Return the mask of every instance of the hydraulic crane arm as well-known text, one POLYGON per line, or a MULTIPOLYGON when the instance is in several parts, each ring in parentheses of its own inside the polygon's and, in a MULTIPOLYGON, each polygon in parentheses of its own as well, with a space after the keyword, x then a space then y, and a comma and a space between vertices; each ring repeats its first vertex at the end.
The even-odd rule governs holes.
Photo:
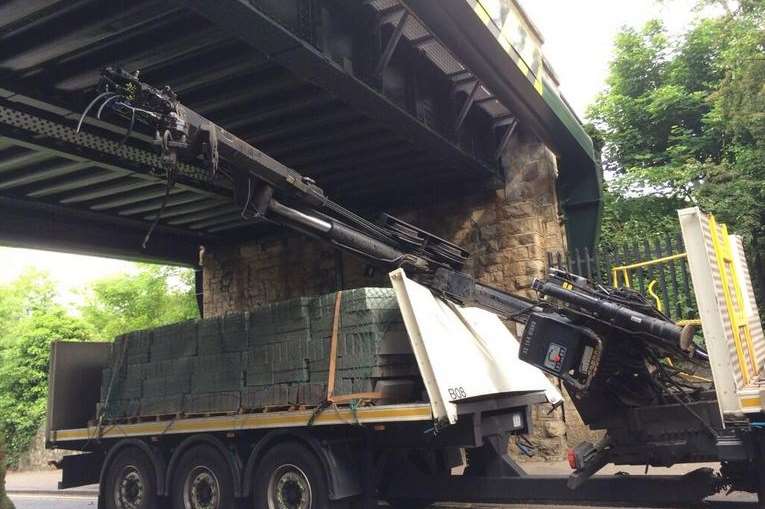
MULTIPOLYGON (((106 68, 99 83, 100 94, 83 114, 102 100, 99 115, 106 107, 131 122, 125 140, 137 122, 155 129, 155 144, 159 147, 169 175, 173 173, 178 160, 207 165, 210 179, 222 174, 231 181, 234 201, 242 208, 242 215, 256 220, 265 220, 330 242, 339 249, 355 254, 389 271, 403 266, 413 278, 441 295, 465 305, 480 307, 508 319, 524 322, 529 315, 549 307, 481 283, 461 270, 470 254, 458 246, 387 214, 375 224, 332 201, 313 180, 288 167, 183 105, 170 88, 158 89, 141 81, 138 76, 120 69, 106 68)), ((651 316, 628 306, 613 304, 606 299, 594 297, 587 291, 553 276, 544 281, 535 282, 534 288, 543 296, 550 296, 574 306, 594 320, 604 321, 629 333, 643 334, 656 340, 676 345, 689 334, 664 318, 651 316)))
MULTIPOLYGON (((529 312, 540 309, 531 301, 480 283, 461 270, 469 254, 458 246, 386 214, 379 223, 372 223, 329 199, 313 180, 284 165, 212 122, 181 104, 170 88, 157 89, 141 81, 138 76, 119 69, 108 68, 103 71, 99 86, 100 98, 108 109, 130 121, 127 137, 137 122, 148 126, 156 131, 155 143, 160 149, 169 174, 173 171, 178 161, 201 162, 207 166, 211 179, 221 173, 231 180, 235 203, 242 207, 243 216, 277 223, 285 227, 329 241, 339 249, 355 254, 388 271, 402 266, 416 279, 442 295, 466 305, 481 307, 507 318, 520 319, 529 312)), ((99 101, 93 100, 91 108, 99 101)))

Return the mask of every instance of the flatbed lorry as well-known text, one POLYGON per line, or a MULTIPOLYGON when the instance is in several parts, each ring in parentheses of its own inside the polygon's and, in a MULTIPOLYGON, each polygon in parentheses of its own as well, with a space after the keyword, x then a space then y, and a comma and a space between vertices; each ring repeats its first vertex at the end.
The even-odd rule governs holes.
POLYGON ((388 215, 373 224, 330 200, 316 184, 185 107, 170 89, 155 89, 125 71, 105 69, 96 104, 131 123, 154 128, 169 187, 188 162, 205 164, 210 178, 228 182, 244 218, 270 222, 323 239, 388 270, 428 397, 422 405, 338 408, 330 393, 318 410, 295 408, 275 413, 157 419, 152 422, 92 422, 108 346, 57 345, 53 352, 48 444, 88 452, 63 459, 63 488, 100 480, 102 507, 154 507, 166 496, 174 507, 231 507, 235 500, 250 500, 255 507, 302 508, 348 504, 370 508, 379 497, 399 507, 420 507, 439 500, 482 502, 544 501, 684 506, 726 488, 763 493, 765 445, 760 429, 763 409, 759 378, 764 361, 765 343, 740 241, 695 208, 679 212, 706 344, 697 344, 693 327, 674 324, 637 292, 595 284, 563 270, 552 270, 547 278, 533 282, 540 299, 531 300, 479 283, 461 270, 468 254, 458 247, 388 215), (530 405, 560 402, 560 395, 541 374, 541 370, 561 380, 587 425, 608 432, 598 444, 583 443, 570 452, 571 477, 529 477, 507 454, 507 435, 530 430, 530 405), (592 477, 606 463, 667 466, 698 461, 721 461, 720 473, 703 468, 685 476, 592 477), (683 370, 667 371, 666 357, 709 366, 714 386, 698 387, 677 381, 683 370), (522 339, 516 343, 498 316, 526 324, 522 339), (453 466, 466 465, 464 475, 451 475, 453 466))
MULTIPOLYGON (((368 394, 346 395, 329 393, 324 405, 283 405, 249 411, 223 412, 210 411, 207 415, 137 415, 131 418, 100 420, 96 410, 101 392, 102 370, 110 367, 112 343, 55 343, 52 349, 48 425, 48 445, 87 452, 64 458, 62 488, 97 482, 101 485, 100 502, 104 507, 159 507, 169 498, 173 507, 233 507, 234 499, 252 499, 257 507, 328 507, 343 503, 360 504, 363 493, 378 494, 403 463, 415 462, 431 473, 448 474, 451 468, 462 464, 461 448, 468 447, 484 452, 470 458, 472 470, 499 468, 508 435, 530 431, 530 406, 544 402, 559 403, 560 394, 539 370, 518 360, 518 343, 493 314, 475 310, 471 313, 446 306, 399 270, 390 275, 407 327, 428 394, 421 403, 366 405, 354 404, 377 396, 368 394), (457 390, 479 395, 453 402, 449 394, 457 390), (449 352, 433 348, 445 340, 452 344, 449 352), (468 316, 473 325, 461 322, 468 316)), ((385 497, 395 505, 410 506, 393 492, 385 497)))

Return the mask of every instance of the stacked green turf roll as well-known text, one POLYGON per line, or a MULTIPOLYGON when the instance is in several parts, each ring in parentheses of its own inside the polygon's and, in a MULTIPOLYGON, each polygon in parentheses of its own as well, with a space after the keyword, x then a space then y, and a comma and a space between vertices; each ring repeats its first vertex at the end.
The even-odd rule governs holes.
MULTIPOLYGON (((171 415, 175 416, 250 411, 276 406, 317 405, 326 399, 329 376, 330 350, 336 295, 332 293, 312 298, 300 298, 262 306, 248 312, 231 313, 221 317, 179 323, 150 330, 129 333, 116 338, 111 365, 103 371, 100 408, 103 416, 108 420, 171 415)), ((416 399, 421 393, 421 381, 393 290, 382 288, 362 288, 342 292, 334 394, 339 395, 374 391, 379 381, 397 380, 397 402, 416 399)))

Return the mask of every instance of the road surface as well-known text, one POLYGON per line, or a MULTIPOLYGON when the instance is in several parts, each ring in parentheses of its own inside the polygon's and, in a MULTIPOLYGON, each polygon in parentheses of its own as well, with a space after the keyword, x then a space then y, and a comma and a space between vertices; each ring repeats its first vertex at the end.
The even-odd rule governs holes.
MULTIPOLYGON (((91 497, 67 496, 12 495, 10 496, 17 509, 93 509, 97 507, 96 499, 91 497)), ((752 502, 729 501, 731 502, 714 503, 705 507, 709 509, 756 509, 756 504, 752 502)), ((499 506, 479 505, 474 507, 478 509, 502 508, 513 509, 584 509, 571 506, 529 506, 525 505, 499 506)), ((465 509, 471 507, 467 505, 457 505, 453 506, 439 505, 437 509, 465 509)), ((386 506, 380 506, 380 509, 390 509, 386 506)), ((616 508, 599 508, 603 509, 618 509, 616 508)))
MULTIPOLYGON (((75 489, 60 495, 55 493, 61 473, 57 471, 43 471, 41 472, 13 472, 8 475, 6 484, 11 498, 16 505, 16 509, 96 509, 97 505, 95 497, 97 486, 89 486, 75 489)), ((754 495, 743 493, 734 493, 729 497, 717 496, 725 502, 707 505, 707 509, 753 509, 757 506, 753 503, 756 499, 754 495)), ((533 474, 565 473, 568 465, 545 464, 523 465, 533 474)), ((522 509, 577 509, 571 506, 531 506, 525 505, 493 506, 481 504, 472 506, 473 509, 522 509)), ((703 465, 680 465, 667 472, 663 469, 652 469, 651 473, 664 474, 668 473, 681 474, 703 465)), ((643 467, 618 467, 607 466, 605 472, 612 475, 618 471, 625 470, 636 476, 644 472, 643 467)), ((465 504, 441 504, 437 509, 466 509, 472 507, 465 504)), ((383 509, 388 509, 387 506, 379 506, 383 509)))
POLYGON ((29 495, 11 495, 10 497, 17 509, 93 509, 97 507, 97 502, 95 498, 77 497, 68 496, 64 497, 60 497, 29 495))

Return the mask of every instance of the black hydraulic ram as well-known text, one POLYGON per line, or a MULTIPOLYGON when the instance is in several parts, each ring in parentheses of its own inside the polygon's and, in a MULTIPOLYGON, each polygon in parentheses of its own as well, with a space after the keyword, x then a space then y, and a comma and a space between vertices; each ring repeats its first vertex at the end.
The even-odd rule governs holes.
POLYGON ((272 213, 277 221, 284 225, 330 241, 338 247, 378 263, 399 266, 404 264, 405 260, 412 266, 428 269, 426 261, 415 256, 406 254, 397 248, 362 233, 334 219, 316 213, 306 212, 287 206, 272 198, 268 206, 268 212, 272 213))
POLYGON ((681 327, 669 321, 649 316, 623 305, 577 290, 576 287, 567 288, 548 280, 540 280, 536 279, 531 287, 543 295, 549 296, 582 309, 592 316, 626 330, 634 333, 647 335, 665 342, 667 346, 676 348, 690 344, 694 331, 692 326, 681 327))
POLYGON ((427 260, 399 249, 369 236, 336 220, 316 212, 304 212, 284 205, 272 198, 268 210, 284 225, 330 241, 339 248, 345 250, 389 268, 404 266, 410 268, 414 278, 437 292, 465 305, 481 307, 509 319, 516 319, 528 312, 542 310, 538 306, 527 300, 478 282, 467 274, 453 270, 447 267, 438 267, 431 273, 432 267, 427 260))

